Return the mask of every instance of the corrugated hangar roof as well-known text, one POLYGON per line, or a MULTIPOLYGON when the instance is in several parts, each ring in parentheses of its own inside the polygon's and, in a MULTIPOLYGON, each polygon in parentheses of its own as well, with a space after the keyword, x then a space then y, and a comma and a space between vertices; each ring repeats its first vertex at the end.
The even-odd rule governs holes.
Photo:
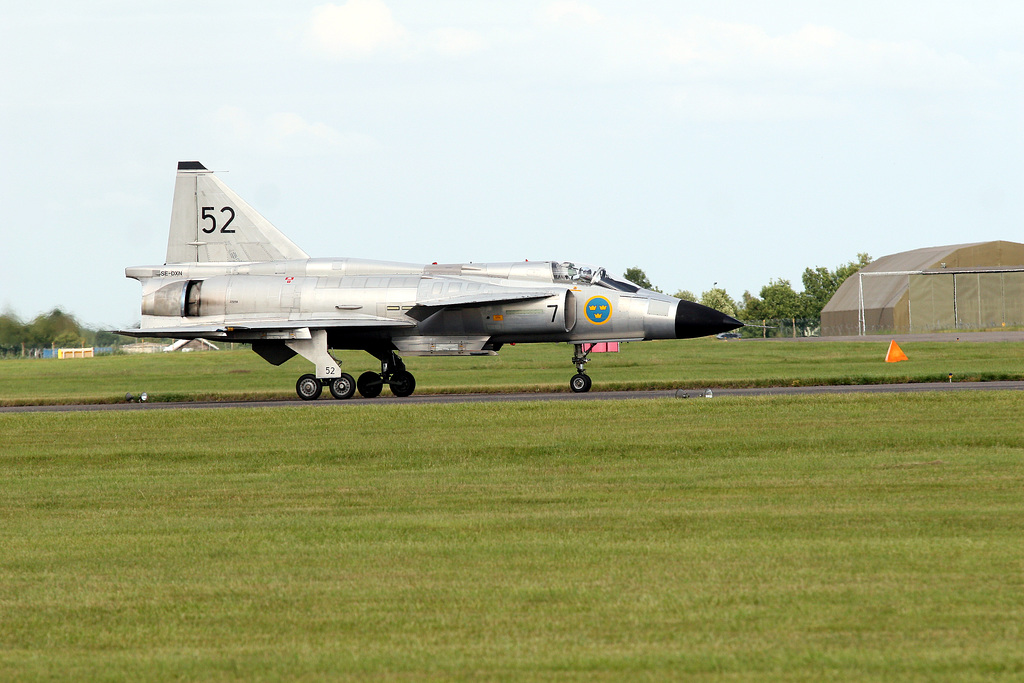
MULTIPOLYGON (((944 262, 947 269, 957 269, 1024 265, 1024 244, 1006 241, 993 241, 953 245, 929 247, 883 256, 864 267, 860 272, 867 273, 873 272, 877 273, 907 271, 940 270, 944 262)), ((876 309, 894 306, 907 289, 907 279, 903 277, 873 277, 870 288, 866 284, 864 290, 864 309, 876 309)), ((859 309, 859 296, 858 277, 852 276, 846 280, 822 310, 822 314, 859 309)))

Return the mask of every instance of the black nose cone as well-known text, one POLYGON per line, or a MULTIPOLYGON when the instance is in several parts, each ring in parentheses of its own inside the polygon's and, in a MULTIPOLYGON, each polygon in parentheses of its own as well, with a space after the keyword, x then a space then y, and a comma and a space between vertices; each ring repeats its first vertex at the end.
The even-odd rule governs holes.
POLYGON ((717 310, 692 302, 680 300, 676 311, 675 330, 676 338, 692 338, 713 335, 743 327, 743 323, 717 310))

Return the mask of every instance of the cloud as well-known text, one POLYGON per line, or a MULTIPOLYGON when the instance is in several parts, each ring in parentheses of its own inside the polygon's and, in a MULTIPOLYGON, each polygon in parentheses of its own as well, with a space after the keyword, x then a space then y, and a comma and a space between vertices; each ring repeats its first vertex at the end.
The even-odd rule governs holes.
POLYGON ((559 0, 548 5, 543 9, 541 14, 542 20, 548 23, 575 23, 587 25, 597 24, 604 19, 604 15, 590 6, 577 0, 559 0))
POLYGON ((588 42, 594 56, 594 65, 614 75, 631 77, 649 75, 722 80, 741 83, 787 80, 800 81, 807 87, 858 86, 945 90, 983 85, 987 82, 970 62, 957 54, 943 54, 919 41, 890 41, 857 39, 830 26, 807 25, 787 34, 773 35, 757 24, 722 21, 694 15, 672 22, 630 15, 605 16, 578 0, 560 0, 545 7, 540 20, 588 42))
POLYGON ((704 75, 762 81, 767 78, 798 80, 811 87, 862 86, 914 89, 943 89, 977 86, 980 76, 965 59, 956 55, 943 55, 921 42, 864 41, 856 39, 828 26, 807 25, 789 34, 772 36, 759 26, 693 18, 684 26, 650 35, 661 47, 660 53, 671 66, 697 70, 704 75))
POLYGON ((450 27, 434 31, 432 35, 432 48, 440 54, 448 56, 459 56, 479 52, 487 47, 487 41, 479 32, 450 27))
POLYGON ((324 4, 313 9, 305 29, 305 43, 315 53, 337 59, 362 59, 383 51, 400 47, 408 32, 395 21, 391 11, 382 0, 349 0, 342 5, 324 4))
POLYGON ((256 120, 239 107, 225 106, 218 109, 215 114, 215 125, 222 136, 242 146, 298 156, 315 156, 332 153, 365 151, 376 146, 369 136, 351 133, 342 133, 322 122, 310 123, 298 114, 290 112, 274 113, 261 120, 256 120))
POLYGON ((787 32, 771 32, 757 23, 720 20, 696 15, 668 18, 628 13, 604 14, 577 0, 550 2, 537 17, 534 65, 543 65, 548 79, 573 83, 646 84, 637 94, 650 97, 649 105, 664 107, 678 115, 706 120, 803 120, 835 117, 858 108, 861 101, 900 103, 933 102, 937 111, 947 111, 945 104, 972 100, 964 95, 999 88, 998 78, 981 64, 915 39, 885 40, 859 37, 829 25, 806 25, 787 32))
POLYGON ((447 27, 417 33, 408 30, 397 21, 383 0, 350 0, 342 5, 327 4, 317 7, 311 12, 304 31, 304 44, 315 54, 332 59, 352 61, 388 56, 406 59, 436 54, 446 57, 458 57, 476 53, 488 47, 488 42, 479 32, 459 27, 447 27))

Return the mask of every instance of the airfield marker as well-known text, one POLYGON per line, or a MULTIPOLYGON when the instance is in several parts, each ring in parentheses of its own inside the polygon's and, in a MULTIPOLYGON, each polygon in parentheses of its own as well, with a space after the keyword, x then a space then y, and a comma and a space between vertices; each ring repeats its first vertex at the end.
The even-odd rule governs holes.
POLYGON ((890 344, 886 353, 885 362, 897 362, 907 360, 909 360, 907 356, 895 341, 896 340, 891 340, 890 344))

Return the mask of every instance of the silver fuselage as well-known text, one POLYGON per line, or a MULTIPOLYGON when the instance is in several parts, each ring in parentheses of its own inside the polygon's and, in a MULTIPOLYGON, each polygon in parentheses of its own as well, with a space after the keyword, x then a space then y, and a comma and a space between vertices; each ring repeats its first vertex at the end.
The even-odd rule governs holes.
POLYGON ((678 299, 645 289, 627 292, 577 279, 559 279, 559 262, 422 265, 345 258, 292 260, 254 263, 198 263, 128 268, 125 274, 143 283, 141 333, 148 329, 206 329, 202 336, 248 342, 286 338, 306 320, 313 327, 328 327, 330 348, 361 349, 374 344, 390 345, 407 355, 471 355, 491 353, 505 343, 550 342, 633 341, 675 337, 678 299), (535 298, 487 302, 488 297, 500 299, 505 292, 534 293, 535 298), (357 322, 363 318, 367 325, 324 325, 330 321, 357 322), (387 327, 370 322, 392 321, 387 327))

